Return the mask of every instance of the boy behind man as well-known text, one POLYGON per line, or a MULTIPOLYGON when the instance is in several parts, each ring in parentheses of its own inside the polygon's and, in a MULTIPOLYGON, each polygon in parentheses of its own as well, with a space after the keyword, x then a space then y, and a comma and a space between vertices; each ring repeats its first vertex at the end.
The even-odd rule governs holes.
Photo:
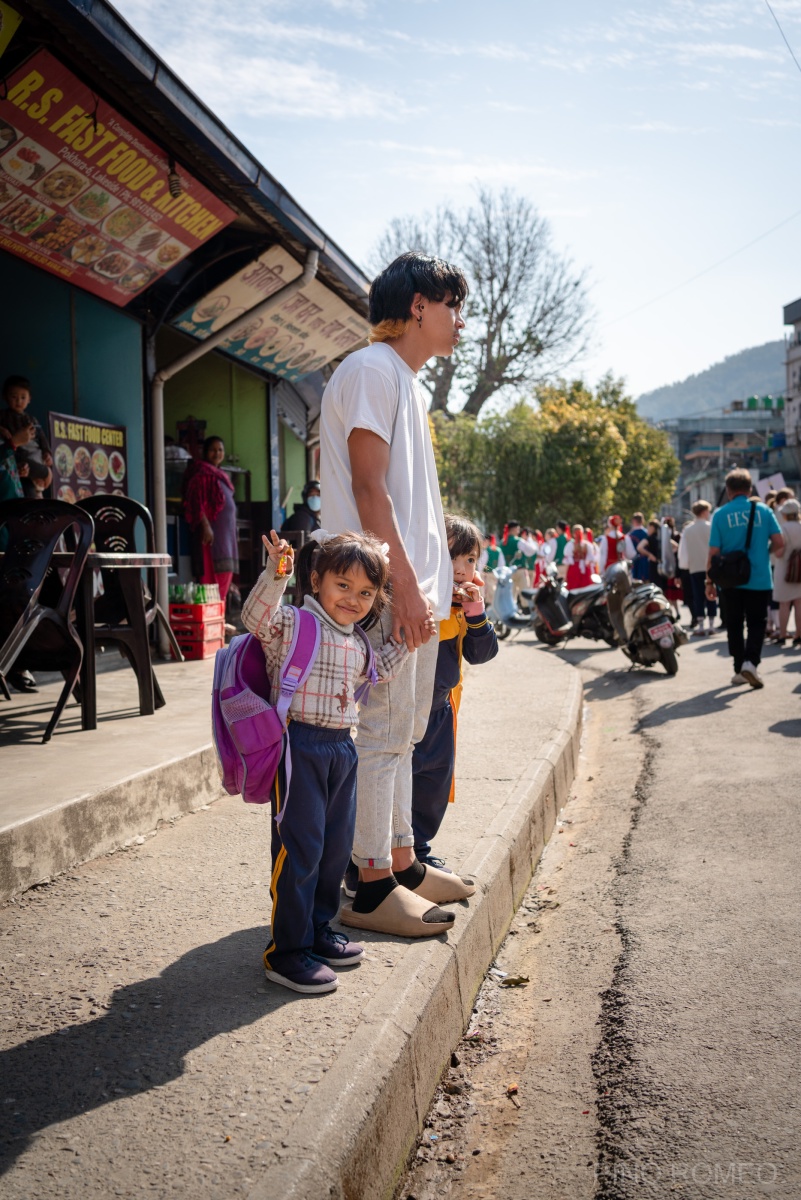
POLYGON ((411 821, 413 747, 425 733, 431 706, 437 657, 436 623, 450 614, 452 575, 425 399, 416 374, 432 356, 451 356, 464 326, 460 311, 468 289, 462 272, 443 261, 414 252, 401 255, 374 280, 370 293, 371 346, 349 356, 334 373, 323 397, 321 420, 321 483, 324 527, 333 534, 351 529, 370 531, 388 545, 393 604, 370 633, 371 640, 404 639, 412 653, 393 683, 375 691, 362 712, 358 738, 357 811, 353 858, 360 875, 352 908, 342 908, 343 924, 406 936, 433 936, 448 928, 454 915, 435 905, 463 898, 473 890, 458 877, 416 862, 411 821))

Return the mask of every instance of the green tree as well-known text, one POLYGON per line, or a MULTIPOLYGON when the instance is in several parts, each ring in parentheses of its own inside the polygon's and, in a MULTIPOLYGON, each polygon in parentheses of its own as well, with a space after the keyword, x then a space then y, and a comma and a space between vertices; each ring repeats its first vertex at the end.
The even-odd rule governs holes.
POLYGON ((443 497, 446 506, 468 514, 488 528, 497 529, 511 516, 543 529, 561 517, 600 529, 602 520, 614 510, 629 518, 638 508, 648 514, 671 496, 678 466, 665 435, 640 418, 621 381, 607 375, 593 392, 581 380, 538 387, 532 401, 518 401, 505 412, 478 420, 462 415, 452 419, 438 412, 431 419, 443 497))
POLYGON ((628 520, 635 511, 642 511, 647 517, 669 501, 674 491, 681 465, 673 452, 667 432, 654 427, 640 415, 632 398, 624 393, 624 381, 609 374, 600 381, 596 392, 597 398, 612 417, 626 444, 626 452, 612 502, 612 510, 619 513, 628 520))

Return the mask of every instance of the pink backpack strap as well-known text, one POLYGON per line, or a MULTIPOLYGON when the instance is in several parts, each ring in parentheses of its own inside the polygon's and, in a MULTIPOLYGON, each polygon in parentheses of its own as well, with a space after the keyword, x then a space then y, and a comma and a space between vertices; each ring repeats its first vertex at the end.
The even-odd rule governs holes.
MULTIPOLYGON (((291 701, 297 690, 306 682, 315 662, 319 648, 321 632, 320 624, 315 615, 307 610, 300 610, 290 605, 294 614, 294 626, 292 639, 282 667, 279 679, 280 692, 275 705, 276 713, 285 729, 291 701)), ((286 810, 292 772, 290 743, 287 736, 285 745, 284 766, 285 772, 284 803, 276 819, 276 824, 280 825, 286 810)))

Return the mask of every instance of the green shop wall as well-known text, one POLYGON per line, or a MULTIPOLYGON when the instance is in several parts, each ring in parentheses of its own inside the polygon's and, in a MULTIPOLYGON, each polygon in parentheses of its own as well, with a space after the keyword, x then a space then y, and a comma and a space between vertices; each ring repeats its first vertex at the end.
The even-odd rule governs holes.
MULTIPOLYGON (((206 421, 206 436, 219 435, 225 443, 226 458, 233 458, 235 465, 251 470, 252 501, 266 501, 270 499, 269 465, 268 389, 266 381, 226 356, 212 351, 177 374, 165 384, 165 434, 176 437, 176 423, 189 416, 206 421)), ((157 339, 157 360, 160 367, 174 360, 196 343, 171 329, 161 329, 157 339)), ((237 499, 245 498, 241 482, 237 488, 237 499)))
POLYGON ((102 301, 4 252, 0 252, 0 268, 5 298, 0 325, 0 369, 3 378, 12 373, 26 375, 32 383, 32 411, 45 424, 47 411, 61 412, 127 426, 128 447, 128 489, 131 496, 145 503, 145 456, 143 396, 142 329, 138 322, 102 301), (73 354, 72 322, 76 334, 73 354))
POLYGON ((282 460, 281 503, 283 504, 291 486, 293 489, 285 508, 287 517, 293 513, 294 505, 302 503, 302 491, 307 479, 306 458, 306 446, 282 421, 280 426, 282 445, 282 460))

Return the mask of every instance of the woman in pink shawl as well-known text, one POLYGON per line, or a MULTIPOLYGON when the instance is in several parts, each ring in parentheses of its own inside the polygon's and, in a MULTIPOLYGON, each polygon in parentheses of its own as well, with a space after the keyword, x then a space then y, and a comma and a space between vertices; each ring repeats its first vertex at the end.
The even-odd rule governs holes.
POLYGON ((238 558, 234 486, 227 474, 219 467, 225 456, 225 447, 221 438, 212 435, 203 442, 202 459, 189 464, 185 474, 183 487, 185 515, 193 533, 193 570, 199 583, 218 583, 221 599, 225 601, 234 573, 238 568, 238 558))

